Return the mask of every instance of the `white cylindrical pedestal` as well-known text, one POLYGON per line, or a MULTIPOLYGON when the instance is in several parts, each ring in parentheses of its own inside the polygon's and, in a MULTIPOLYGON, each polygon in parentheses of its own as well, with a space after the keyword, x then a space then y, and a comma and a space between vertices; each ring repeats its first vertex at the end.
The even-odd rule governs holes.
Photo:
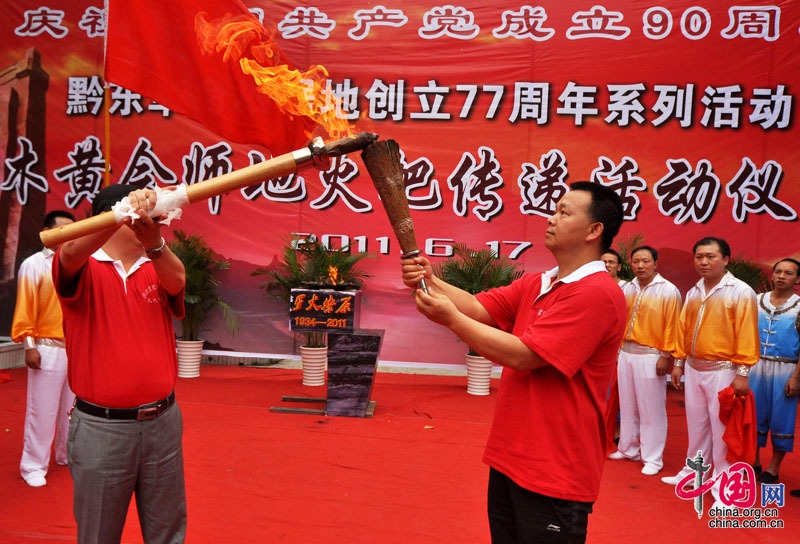
POLYGON ((199 369, 202 357, 203 340, 190 341, 176 340, 177 348, 178 377, 185 378, 190 378, 199 377, 200 374, 199 369))
POLYGON ((490 395, 490 385, 492 366, 492 362, 482 356, 466 355, 467 375, 468 382, 467 393, 474 395, 490 395))
POLYGON ((325 385, 325 373, 327 365, 327 347, 321 347, 317 348, 301 346, 302 372, 303 379, 301 384, 309 386, 321 386, 325 385))

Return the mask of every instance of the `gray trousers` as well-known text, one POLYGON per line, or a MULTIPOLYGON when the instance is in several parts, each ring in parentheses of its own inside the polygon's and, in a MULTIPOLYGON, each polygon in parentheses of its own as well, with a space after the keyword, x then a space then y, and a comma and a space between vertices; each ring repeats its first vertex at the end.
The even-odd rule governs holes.
POLYGON ((72 411, 68 440, 68 460, 74 488, 73 508, 78 530, 78 543, 83 544, 103 544, 120 542, 132 494, 135 494, 138 513, 144 541, 148 544, 166 544, 183 543, 186 531, 186 508, 182 443, 182 417, 178 405, 174 404, 157 418, 145 421, 127 420, 110 420, 89 415, 76 409, 72 411))

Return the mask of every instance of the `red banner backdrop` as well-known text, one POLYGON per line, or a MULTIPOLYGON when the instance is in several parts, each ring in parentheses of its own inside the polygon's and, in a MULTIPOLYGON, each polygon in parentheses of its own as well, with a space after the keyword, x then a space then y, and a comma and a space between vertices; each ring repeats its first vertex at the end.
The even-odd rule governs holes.
MULTIPOLYGON (((659 268, 684 291, 694 281, 690 252, 693 242, 708 234, 727 238, 734 252, 768 266, 780 257, 799 254, 797 212, 800 208, 800 151, 794 113, 800 81, 800 6, 793 3, 731 2, 670 2, 669 9, 647 1, 624 0, 612 3, 424 2, 413 0, 390 6, 322 0, 312 3, 252 1, 243 4, 273 31, 279 46, 298 69, 323 64, 330 74, 322 93, 340 118, 352 119, 356 131, 368 130, 398 141, 404 154, 408 195, 421 249, 436 260, 447 255, 453 240, 494 249, 535 273, 555 264, 542 244, 546 218, 571 181, 590 180, 610 185, 622 195, 627 217, 621 235, 643 234, 645 242, 661 250, 659 268)), ((13 67, 34 47, 40 54, 42 71, 49 76, 43 117, 47 138, 27 137, 19 127, 23 103, 2 77, 2 155, 5 165, 0 196, 6 234, 4 262, 12 258, 13 214, 44 197, 47 209, 73 208, 80 216, 102 184, 104 157, 110 157, 113 183, 192 183, 268 158, 271 152, 256 141, 229 141, 137 91, 111 86, 110 137, 105 139, 103 115, 103 6, 90 1, 11 1, 0 24, 0 68, 13 67)), ((234 339, 214 325, 206 339, 239 351, 290 355, 297 350, 282 303, 265 297, 252 270, 275 265, 290 233, 318 236, 332 246, 350 245, 378 256, 363 263, 372 276, 364 290, 361 326, 387 329, 381 359, 460 364, 467 347, 417 314, 397 271, 399 249, 362 162, 355 154, 325 172, 306 171, 288 179, 269 181, 186 209, 178 227, 204 236, 215 251, 233 262, 222 277, 222 294, 242 317, 242 332, 234 339)), ((153 14, 146 49, 167 58, 178 53, 167 38, 172 22, 153 14)), ((174 80, 173 96, 195 96, 214 86, 213 75, 180 74, 174 80)), ((207 102, 209 119, 231 105, 207 102)), ((267 123, 256 128, 269 135, 279 130, 267 123)))

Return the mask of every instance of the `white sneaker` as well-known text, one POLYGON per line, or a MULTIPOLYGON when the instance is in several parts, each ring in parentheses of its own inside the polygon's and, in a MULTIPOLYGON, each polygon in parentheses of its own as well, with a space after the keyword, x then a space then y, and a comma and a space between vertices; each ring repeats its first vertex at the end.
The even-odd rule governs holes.
POLYGON ((34 487, 41 487, 46 485, 46 480, 44 476, 38 475, 33 475, 25 479, 25 481, 29 486, 34 487))
POLYGON ((668 485, 675 486, 682 480, 676 475, 677 476, 666 476, 661 478, 662 482, 668 485))
POLYGON ((608 457, 608 459, 615 460, 623 460, 623 459, 631 461, 639 461, 641 456, 637 455, 633 457, 629 457, 625 456, 622 452, 618 451, 611 453, 608 457))
POLYGON ((650 476, 655 475, 660 472, 660 471, 661 470, 651 466, 646 465, 642 468, 641 473, 648 476, 650 476))

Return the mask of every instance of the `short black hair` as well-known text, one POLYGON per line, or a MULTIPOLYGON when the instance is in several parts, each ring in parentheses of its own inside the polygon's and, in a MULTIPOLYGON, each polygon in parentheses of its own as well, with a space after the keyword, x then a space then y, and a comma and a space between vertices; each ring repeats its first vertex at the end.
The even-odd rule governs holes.
POLYGON ((788 257, 778 260, 773 266, 773 272, 774 272, 778 264, 782 262, 788 262, 792 263, 796 266, 798 274, 799 276, 800 274, 800 261, 797 260, 793 258, 788 257))
POLYGON ((696 253, 697 247, 704 245, 717 244, 722 254, 723 258, 729 258, 731 254, 730 246, 724 239, 708 236, 710 237, 705 237, 695 243, 692 249, 693 254, 696 253))
POLYGON ((67 211, 63 210, 53 210, 46 215, 43 222, 43 226, 48 229, 54 227, 56 223, 56 218, 64 218, 69 219, 74 222, 76 220, 75 216, 71 213, 67 211))
POLYGON ((92 204, 92 216, 111 210, 114 205, 130 193, 139 188, 135 185, 121 184, 113 184, 102 189, 94 198, 92 204))
POLYGON ((591 194, 592 200, 588 211, 590 218, 593 222, 599 222, 604 226, 601 238, 601 244, 604 251, 611 247, 614 238, 619 231, 624 217, 623 206, 619 195, 612 189, 602 184, 585 181, 579 181, 570 184, 571 190, 587 191, 591 194))
POLYGON ((632 250, 630 254, 632 258, 635 253, 639 251, 644 250, 649 251, 654 262, 658 260, 658 254, 657 250, 650 246, 646 245, 640 245, 632 250))
POLYGON ((613 249, 609 248, 609 249, 604 250, 601 255, 608 254, 613 254, 617 259, 618 264, 622 263, 622 260, 621 256, 618 252, 613 249))

